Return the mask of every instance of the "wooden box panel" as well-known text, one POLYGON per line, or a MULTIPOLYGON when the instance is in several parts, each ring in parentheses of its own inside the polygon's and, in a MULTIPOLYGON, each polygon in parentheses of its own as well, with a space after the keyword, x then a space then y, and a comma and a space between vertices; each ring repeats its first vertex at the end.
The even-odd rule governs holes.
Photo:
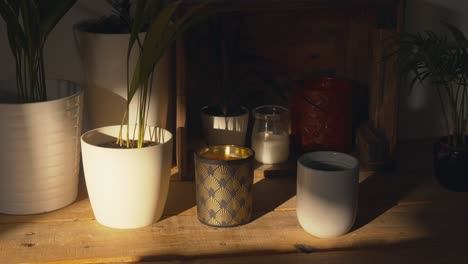
POLYGON ((270 59, 276 64, 285 66, 286 70, 291 74, 299 74, 307 72, 335 72, 342 67, 346 51, 345 41, 346 37, 346 12, 339 10, 305 10, 301 11, 294 11, 272 12, 260 14, 250 14, 246 17, 247 31, 254 39, 256 51, 260 55, 270 59))
MULTIPOLYGON (((271 1, 240 1, 235 3, 231 1, 218 1, 215 8, 236 7, 245 11, 236 13, 243 18, 244 24, 243 33, 249 37, 250 46, 256 54, 271 60, 274 66, 272 70, 281 73, 286 73, 290 76, 302 76, 312 74, 326 74, 350 79, 357 84, 356 95, 357 102, 362 102, 356 111, 361 117, 356 119, 362 122, 363 115, 369 129, 378 135, 388 147, 383 148, 389 153, 376 155, 386 157, 384 161, 379 160, 380 164, 392 164, 396 149, 397 128, 398 79, 395 59, 382 60, 394 47, 389 46, 388 38, 401 30, 404 1, 329 1, 328 5, 320 1, 289 1, 285 2, 271 1), (260 2, 271 4, 261 6, 260 2)), ((190 165, 193 153, 191 153, 197 146, 191 139, 201 137, 199 113, 201 107, 210 103, 218 88, 213 80, 213 67, 209 48, 196 44, 198 59, 189 58, 187 49, 192 49, 195 43, 190 34, 185 34, 184 38, 178 41, 177 56, 177 157, 181 178, 190 179, 192 174, 190 165)), ((375 137, 365 144, 374 144, 375 137)), ((364 135, 360 141, 367 139, 364 135)), ((362 123, 356 123, 356 128, 362 123)))

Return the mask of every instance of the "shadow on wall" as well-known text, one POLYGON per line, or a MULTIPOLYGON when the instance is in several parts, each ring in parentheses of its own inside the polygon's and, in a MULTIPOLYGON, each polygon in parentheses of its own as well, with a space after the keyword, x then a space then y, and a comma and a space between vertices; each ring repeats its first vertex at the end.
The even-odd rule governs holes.
MULTIPOLYGON (((441 136, 446 134, 440 102, 435 89, 427 85, 424 87, 418 84, 410 90, 409 85, 410 77, 402 83, 399 113, 399 138, 432 138, 441 136)), ((412 33, 419 32, 426 30, 431 30, 437 33, 444 33, 444 28, 443 23, 450 23, 456 25, 466 33, 468 30, 468 19, 462 12, 468 9, 468 2, 452 0, 448 1, 444 0, 415 0, 413 1, 407 1, 405 19, 405 30, 412 33)))
POLYGON ((15 77, 15 61, 10 49, 7 36, 7 32, 4 20, 0 17, 0 59, 1 57, 0 64, 0 80, 10 79, 14 79, 15 77))

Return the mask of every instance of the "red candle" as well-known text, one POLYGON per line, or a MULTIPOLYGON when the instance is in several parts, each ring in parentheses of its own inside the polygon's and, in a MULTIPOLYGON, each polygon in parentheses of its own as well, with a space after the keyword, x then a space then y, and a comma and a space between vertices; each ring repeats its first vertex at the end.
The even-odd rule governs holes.
POLYGON ((350 152, 352 147, 352 86, 350 81, 333 78, 312 78, 298 82, 294 90, 292 108, 292 134, 294 142, 299 146, 302 152, 306 152, 318 150, 328 150, 344 152, 350 152))

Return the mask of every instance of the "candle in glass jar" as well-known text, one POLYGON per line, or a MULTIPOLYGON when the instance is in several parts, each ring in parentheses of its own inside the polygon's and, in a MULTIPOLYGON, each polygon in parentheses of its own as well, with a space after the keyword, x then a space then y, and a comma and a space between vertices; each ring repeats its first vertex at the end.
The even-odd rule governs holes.
POLYGON ((220 161, 228 161, 244 159, 248 156, 250 152, 245 148, 227 145, 220 145, 218 146, 212 146, 204 148, 199 151, 199 156, 204 159, 220 161))
POLYGON ((270 132, 260 132, 253 135, 252 140, 252 148, 255 152, 255 158, 256 160, 265 164, 275 164, 279 163, 284 162, 288 159, 289 151, 289 135, 280 135, 274 134, 270 132))

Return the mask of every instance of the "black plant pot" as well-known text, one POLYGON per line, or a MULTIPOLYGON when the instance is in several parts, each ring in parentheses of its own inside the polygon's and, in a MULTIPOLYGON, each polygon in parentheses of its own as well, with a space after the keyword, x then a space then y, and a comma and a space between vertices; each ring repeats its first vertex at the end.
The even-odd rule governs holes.
POLYGON ((447 137, 444 137, 434 144, 434 156, 435 176, 440 185, 450 190, 460 192, 468 192, 468 146, 454 147, 447 144, 447 137))

